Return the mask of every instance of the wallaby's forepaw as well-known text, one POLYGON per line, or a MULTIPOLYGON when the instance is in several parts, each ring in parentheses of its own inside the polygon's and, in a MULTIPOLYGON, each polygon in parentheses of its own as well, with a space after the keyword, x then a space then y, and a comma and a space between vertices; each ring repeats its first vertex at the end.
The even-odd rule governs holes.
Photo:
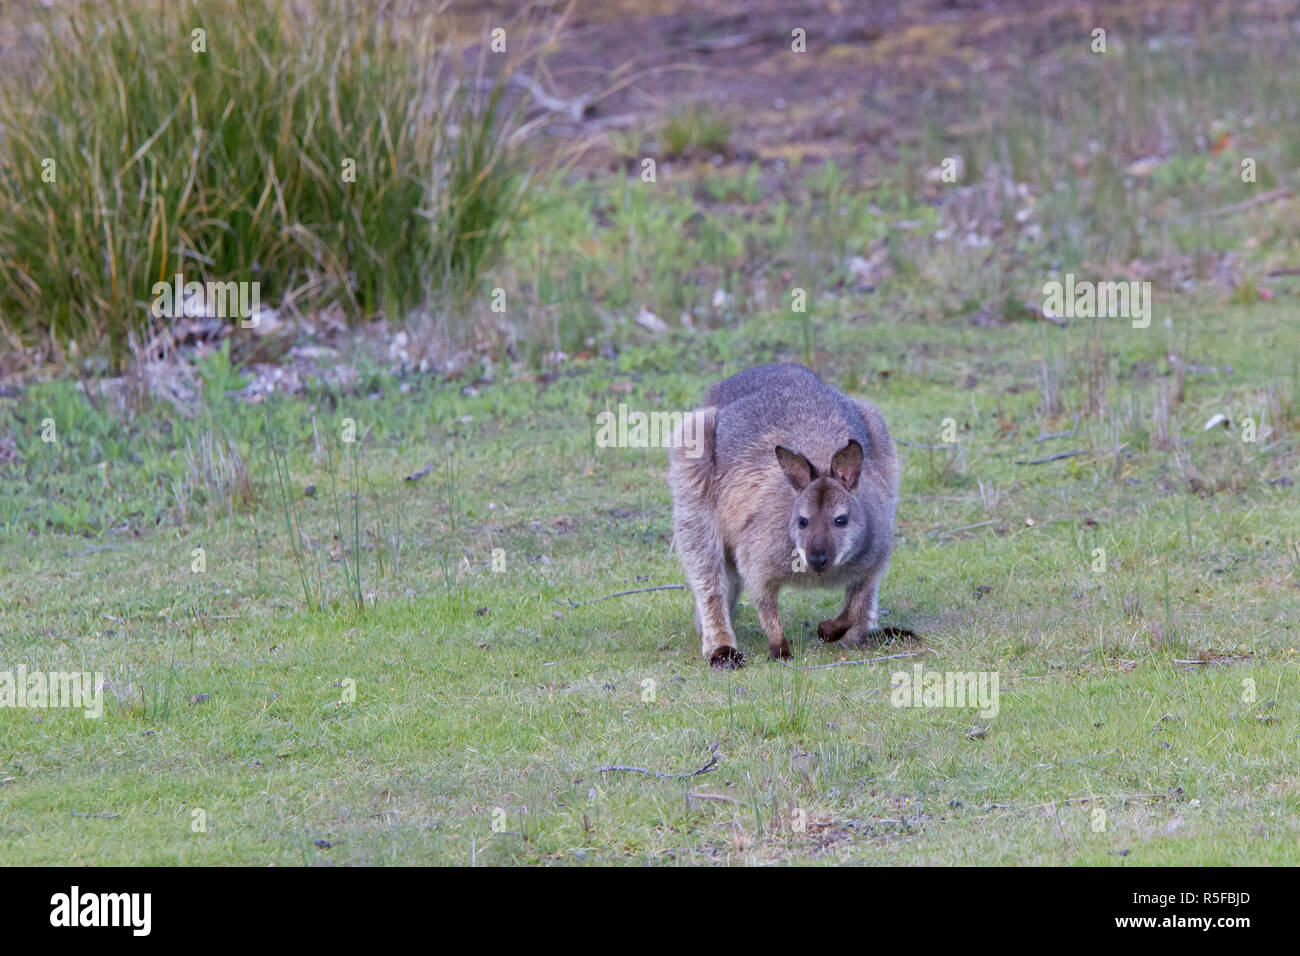
POLYGON ((817 632, 820 641, 826 643, 838 641, 848 632, 850 626, 846 623, 842 623, 838 618, 823 621, 819 623, 817 632))
POLYGON ((710 657, 710 667, 722 669, 737 669, 743 666, 745 661, 744 655, 735 647, 728 645, 723 645, 715 650, 710 657))
POLYGON ((775 660, 784 659, 789 659, 792 655, 791 648, 787 640, 782 638, 779 644, 769 644, 770 657, 775 660))

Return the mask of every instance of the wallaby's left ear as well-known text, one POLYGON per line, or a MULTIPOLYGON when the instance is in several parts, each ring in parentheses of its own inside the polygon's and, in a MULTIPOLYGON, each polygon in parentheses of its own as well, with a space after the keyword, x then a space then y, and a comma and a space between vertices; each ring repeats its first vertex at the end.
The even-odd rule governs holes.
POLYGON ((863 450, 861 446, 856 440, 850 439, 848 443, 833 456, 830 471, 831 475, 843 483, 849 491, 855 491, 859 482, 863 460, 863 450))
POLYGON ((817 469, 801 454, 781 446, 776 446, 775 451, 779 463, 784 473, 794 489, 801 493, 811 482, 819 477, 817 469))

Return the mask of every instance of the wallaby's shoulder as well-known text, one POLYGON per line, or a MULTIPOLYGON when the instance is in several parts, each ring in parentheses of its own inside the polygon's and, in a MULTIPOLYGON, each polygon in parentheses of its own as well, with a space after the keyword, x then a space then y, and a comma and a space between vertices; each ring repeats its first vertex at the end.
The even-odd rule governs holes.
POLYGON ((820 386, 825 388, 825 383, 810 369, 794 363, 782 363, 754 367, 738 373, 714 385, 708 393, 706 404, 720 408, 757 393, 774 394, 786 391, 806 390, 820 386))
POLYGON ((901 480, 902 463, 881 411, 872 402, 859 398, 850 398, 863 416, 869 443, 868 453, 880 475, 885 479, 886 487, 896 494, 901 480))
POLYGON ((796 441, 801 433, 814 440, 824 432, 827 442, 844 434, 865 443, 867 435, 860 406, 833 386, 823 381, 815 372, 801 365, 788 363, 756 367, 743 371, 713 386, 707 398, 708 405, 718 409, 718 428, 725 444, 732 446, 744 445, 751 439, 769 439, 776 428, 783 442, 796 441))
POLYGON ((773 462, 773 446, 782 444, 810 457, 821 469, 829 465, 830 457, 849 437, 860 443, 870 464, 869 470, 883 479, 883 487, 892 491, 898 487, 902 468, 882 412, 870 401, 848 395, 800 364, 782 363, 755 367, 738 373, 712 386, 706 399, 711 426, 710 449, 716 449, 715 467, 728 471, 762 465, 766 471, 773 462))

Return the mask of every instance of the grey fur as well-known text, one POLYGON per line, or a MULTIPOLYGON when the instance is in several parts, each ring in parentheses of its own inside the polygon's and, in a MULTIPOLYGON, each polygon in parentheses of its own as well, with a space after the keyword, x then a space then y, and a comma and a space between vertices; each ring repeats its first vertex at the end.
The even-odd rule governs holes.
POLYGON ((821 639, 860 642, 877 624, 879 587, 890 562, 901 465, 882 416, 871 403, 847 397, 804 366, 785 364, 752 368, 712 386, 705 407, 690 413, 705 436, 703 454, 691 459, 676 440, 670 452, 669 483, 674 499, 674 543, 696 603, 696 623, 705 657, 716 666, 738 666, 741 660, 731 623, 742 586, 749 590, 774 657, 790 655, 779 620, 777 596, 782 586, 843 586, 847 596, 840 615, 818 625, 821 639))

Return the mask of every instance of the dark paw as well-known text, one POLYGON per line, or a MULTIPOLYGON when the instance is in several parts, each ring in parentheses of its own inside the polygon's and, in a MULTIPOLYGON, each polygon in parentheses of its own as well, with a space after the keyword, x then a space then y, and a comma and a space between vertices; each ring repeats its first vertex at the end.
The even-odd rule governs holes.
POLYGON ((779 645, 769 645, 770 657, 775 660, 787 659, 792 656, 790 645, 784 638, 779 645))
POLYGON ((865 634, 859 644, 864 645, 869 644, 882 644, 892 640, 912 640, 919 639, 917 634, 910 629, 892 626, 874 628, 865 634))
POLYGON ((737 669, 743 666, 745 660, 743 654, 734 647, 725 645, 715 650, 710 658, 710 667, 722 669, 737 669))
POLYGON ((817 632, 820 640, 825 643, 835 642, 842 638, 849 628, 849 624, 841 624, 838 619, 829 619, 819 623, 817 632))

